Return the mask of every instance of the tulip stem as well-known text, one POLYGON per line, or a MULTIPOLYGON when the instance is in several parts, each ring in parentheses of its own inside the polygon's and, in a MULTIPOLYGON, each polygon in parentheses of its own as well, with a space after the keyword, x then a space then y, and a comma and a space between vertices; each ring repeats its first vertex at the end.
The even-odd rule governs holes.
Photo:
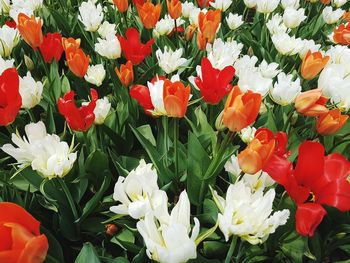
POLYGON ((176 180, 177 180, 181 179, 179 178, 178 161, 178 140, 179 136, 178 119, 176 118, 174 118, 174 128, 173 126, 174 132, 174 156, 175 172, 175 176, 176 180))
POLYGON ((237 237, 235 234, 232 238, 231 244, 229 250, 225 259, 224 263, 230 263, 235 249, 237 242, 237 237))
POLYGON ((62 178, 59 178, 58 181, 62 189, 65 194, 69 204, 72 210, 73 215, 75 219, 78 219, 78 213, 76 209, 76 207, 74 203, 73 198, 70 191, 69 190, 65 182, 62 178))

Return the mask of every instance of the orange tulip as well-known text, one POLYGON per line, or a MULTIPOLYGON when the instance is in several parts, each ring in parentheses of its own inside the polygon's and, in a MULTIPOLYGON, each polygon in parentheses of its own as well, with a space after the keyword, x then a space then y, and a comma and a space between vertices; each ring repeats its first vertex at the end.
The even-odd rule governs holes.
POLYGON ((203 37, 207 39, 209 43, 213 43, 216 33, 217 30, 221 21, 221 13, 219 9, 218 9, 214 11, 210 10, 206 13, 200 12, 198 19, 199 24, 199 28, 203 36, 203 37))
POLYGON ((350 21, 350 12, 345 12, 342 17, 342 19, 348 22, 350 21))
POLYGON ((302 62, 301 69, 301 74, 304 79, 309 80, 313 79, 314 78, 318 75, 328 62, 330 58, 331 57, 327 56, 323 57, 321 53, 317 52, 311 53, 310 49, 305 56, 302 62))
POLYGON ((350 45, 350 23, 346 24, 348 25, 342 24, 338 26, 338 27, 334 29, 333 34, 333 38, 336 43, 344 45, 350 45))
POLYGON ((28 16, 22 13, 21 12, 18 16, 18 22, 17 26, 18 30, 25 41, 28 44, 34 49, 35 49, 41 45, 43 41, 42 25, 42 21, 40 18, 36 18, 35 16, 28 17, 28 16))
POLYGON ((190 86, 185 87, 183 83, 179 81, 174 82, 174 83, 169 80, 166 79, 164 82, 163 91, 163 96, 164 106, 167 113, 167 116, 176 118, 180 118, 184 117, 187 110, 188 103, 190 96, 190 86))
POLYGON ((193 36, 196 31, 197 27, 196 25, 190 25, 186 28, 185 32, 185 36, 187 41, 190 41, 193 37, 193 36))
POLYGON ((156 5, 152 4, 152 3, 148 1, 143 4, 144 5, 137 4, 137 10, 140 18, 145 28, 150 29, 154 28, 160 17, 161 7, 160 3, 159 3, 156 5))
POLYGON ((341 115, 341 111, 338 109, 334 109, 329 111, 329 112, 325 114, 320 116, 317 120, 316 127, 318 133, 322 135, 330 135, 335 133, 342 128, 345 124, 349 117, 348 115, 341 115))
POLYGON ((114 5, 116 6, 119 12, 123 13, 127 11, 128 9, 128 0, 113 0, 114 5))
POLYGON ((326 97, 322 96, 322 90, 318 89, 314 89, 302 93, 298 95, 295 101, 295 107, 297 111, 298 112, 306 116, 311 116, 316 117, 326 113, 328 113, 329 110, 325 107, 326 103, 328 100, 326 97))
POLYGON ((168 12, 171 17, 171 18, 176 19, 180 17, 182 12, 182 5, 180 1, 178 0, 167 0, 167 6, 168 12))
POLYGON ((197 45, 200 50, 205 50, 207 42, 205 38, 202 33, 198 31, 197 33, 197 37, 196 39, 197 41, 197 45))
POLYGON ((321 0, 320 2, 325 5, 326 5, 330 4, 331 0, 321 0))
POLYGON ((71 50, 69 49, 66 53, 66 57, 69 69, 73 72, 73 74, 80 78, 84 77, 87 71, 89 64, 90 57, 85 55, 85 54, 82 49, 78 48, 80 49, 75 50, 71 50))
POLYGON ((120 68, 120 71, 116 66, 115 71, 123 86, 128 87, 129 87, 132 82, 134 81, 134 77, 133 66, 131 62, 132 61, 126 61, 128 62, 124 65, 122 64, 120 68))
POLYGON ((253 123, 256 119, 258 115, 260 108, 262 100, 262 95, 249 91, 246 93, 242 93, 238 86, 235 86, 230 93, 226 102, 224 110, 223 118, 223 122, 227 128, 228 127, 230 131, 235 132, 240 131, 253 123))
POLYGON ((69 37, 71 38, 64 38, 63 36, 62 41, 62 45, 65 52, 69 51, 67 50, 74 51, 80 48, 81 39, 76 39, 69 37))
POLYGON ((244 173, 254 174, 260 171, 264 166, 273 154, 274 154, 276 146, 276 140, 274 134, 270 130, 266 129, 259 129, 256 133, 254 138, 247 147, 247 148, 238 154, 238 162, 241 169, 244 173))

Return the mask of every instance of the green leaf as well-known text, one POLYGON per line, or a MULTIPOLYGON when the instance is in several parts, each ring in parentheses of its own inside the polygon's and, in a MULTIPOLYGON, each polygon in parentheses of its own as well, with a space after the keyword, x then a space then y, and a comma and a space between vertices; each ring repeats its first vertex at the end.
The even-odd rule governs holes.
POLYGON ((101 263, 98 257, 95 249, 91 243, 85 243, 83 247, 75 261, 75 263, 88 263, 86 262, 93 263, 101 263))

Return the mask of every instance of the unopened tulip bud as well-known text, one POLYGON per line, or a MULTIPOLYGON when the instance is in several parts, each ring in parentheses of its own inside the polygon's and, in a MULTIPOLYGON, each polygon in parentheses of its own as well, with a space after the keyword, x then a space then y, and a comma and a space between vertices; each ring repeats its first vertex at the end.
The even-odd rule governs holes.
POLYGON ((106 234, 110 236, 114 236, 117 232, 118 231, 118 227, 114 224, 109 224, 107 225, 106 226, 106 234))

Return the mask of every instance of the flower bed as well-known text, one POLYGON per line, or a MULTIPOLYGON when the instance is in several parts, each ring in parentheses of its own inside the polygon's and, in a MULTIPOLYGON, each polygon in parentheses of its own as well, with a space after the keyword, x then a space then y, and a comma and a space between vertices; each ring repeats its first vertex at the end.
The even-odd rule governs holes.
POLYGON ((348 0, 210 0, 204 1, 82 0, 0 0, 0 187, 0 263, 83 262, 101 263, 150 262, 174 263, 189 262, 207 263, 252 262, 346 262, 350 257, 350 124, 348 120, 350 112, 350 13, 348 0))

